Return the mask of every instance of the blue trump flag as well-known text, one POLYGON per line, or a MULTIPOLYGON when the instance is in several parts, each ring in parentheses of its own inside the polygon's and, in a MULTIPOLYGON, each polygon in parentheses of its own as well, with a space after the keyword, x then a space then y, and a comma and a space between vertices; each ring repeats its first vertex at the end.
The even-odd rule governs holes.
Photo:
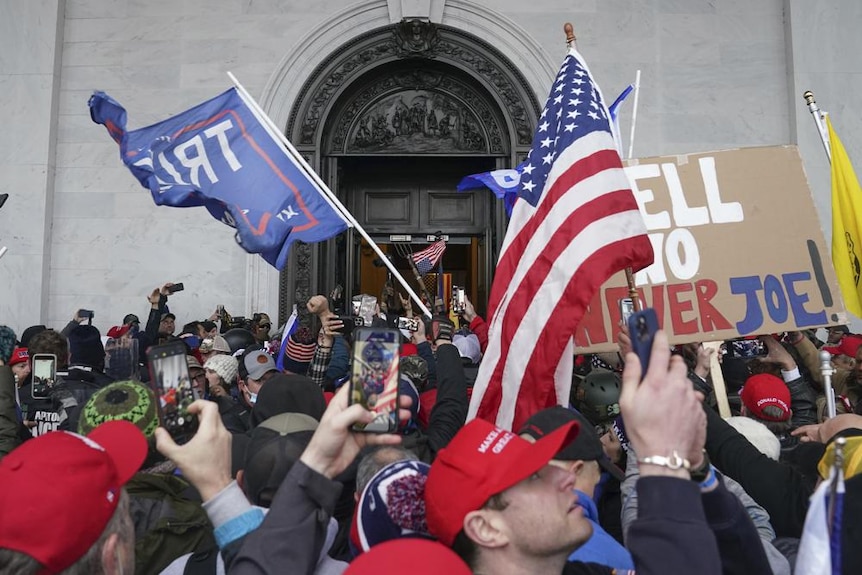
POLYGON ((456 189, 460 192, 485 187, 491 190, 498 198, 503 199, 507 215, 510 217, 516 200, 523 164, 513 169, 505 169, 469 175, 464 177, 457 185, 456 189))
POLYGON ((293 241, 316 242, 327 239, 345 230, 348 224, 302 167, 258 120, 236 89, 232 89, 191 109, 153 125, 133 131, 126 131, 126 110, 104 92, 95 92, 89 102, 92 121, 105 126, 113 139, 119 144, 121 159, 142 185, 150 190, 156 204, 177 207, 204 206, 214 218, 236 229, 236 240, 248 253, 257 253, 277 269, 282 269, 286 263, 290 245, 293 241))

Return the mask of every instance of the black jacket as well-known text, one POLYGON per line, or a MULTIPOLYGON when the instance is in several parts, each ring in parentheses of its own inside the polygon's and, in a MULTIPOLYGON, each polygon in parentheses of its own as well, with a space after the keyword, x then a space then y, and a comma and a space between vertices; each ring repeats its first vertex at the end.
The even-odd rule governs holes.
POLYGON ((113 382, 112 378, 98 370, 85 366, 71 366, 66 370, 57 372, 59 382, 54 388, 52 396, 55 401, 61 403, 65 410, 66 419, 61 422, 60 429, 67 430, 77 433, 80 415, 90 397, 100 389, 113 382))
POLYGON ((803 527, 809 499, 816 485, 813 478, 805 476, 789 465, 775 461, 764 455, 714 411, 705 407, 707 418, 707 432, 706 449, 713 464, 723 473, 739 482, 748 494, 768 512, 777 536, 800 537, 803 527))
POLYGON ((0 460, 21 443, 18 434, 19 423, 16 410, 15 389, 15 383, 13 374, 9 366, 0 366, 0 460))
POLYGON ((430 464, 439 450, 446 446, 464 424, 467 416, 468 404, 465 375, 459 352, 455 346, 447 344, 437 347, 436 369, 437 377, 437 395, 436 402, 430 414, 428 427, 425 431, 415 430, 404 436, 402 446, 412 451, 423 461, 430 464))

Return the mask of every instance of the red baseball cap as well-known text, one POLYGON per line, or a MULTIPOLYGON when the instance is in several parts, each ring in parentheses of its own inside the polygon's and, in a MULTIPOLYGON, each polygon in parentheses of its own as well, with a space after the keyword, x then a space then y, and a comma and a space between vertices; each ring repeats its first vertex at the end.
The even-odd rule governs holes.
POLYGON ((20 363, 24 363, 29 361, 28 349, 23 347, 15 347, 13 351, 10 359, 8 363, 9 367, 20 363))
POLYGON ((791 415, 790 407, 791 397, 789 389, 781 379, 771 374, 763 373, 748 377, 739 395, 742 402, 750 413, 761 419, 780 422, 788 420, 791 415), (769 406, 779 407, 783 412, 783 416, 769 416, 763 413, 763 409, 769 406))
POLYGON ((120 326, 114 326, 109 329, 106 335, 111 338, 118 339, 127 333, 131 328, 131 323, 120 326))
POLYGON ((351 562, 344 575, 378 575, 382 573, 399 573, 408 571, 413 575, 436 575, 443 573, 450 575, 471 575, 471 570, 453 551, 437 542, 428 540, 407 538, 391 540, 374 546, 351 562))
POLYGON ((147 455, 148 445, 143 433, 131 422, 118 420, 104 423, 96 428, 86 437, 68 432, 51 432, 24 443, 0 461, 0 547, 27 554, 53 573, 63 571, 80 559, 100 537, 116 510, 123 486, 138 470, 147 455), (26 526, 37 526, 36 531, 26 526))
POLYGON ((469 512, 480 509, 491 497, 513 486, 542 468, 564 447, 577 437, 579 426, 575 420, 566 424, 533 443, 481 419, 474 419, 464 426, 444 449, 439 452, 429 472, 425 488, 426 515, 429 531, 443 543, 451 546, 457 534, 462 530, 464 518, 469 512))
POLYGON ((854 359, 860 345, 862 347, 862 338, 848 335, 845 335, 837 346, 824 346, 822 350, 827 351, 833 355, 837 355, 844 354, 854 359))

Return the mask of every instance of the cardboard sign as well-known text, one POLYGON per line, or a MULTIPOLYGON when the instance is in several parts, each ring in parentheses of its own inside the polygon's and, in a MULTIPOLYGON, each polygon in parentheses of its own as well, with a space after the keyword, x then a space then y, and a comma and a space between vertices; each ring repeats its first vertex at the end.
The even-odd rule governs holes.
MULTIPOLYGON (((820 327, 848 322, 845 309, 797 148, 790 146, 730 150, 681 156, 656 157, 630 161, 626 169, 649 232, 655 253, 655 264, 635 275, 642 306, 655 307, 662 328, 668 332, 672 343, 702 342, 820 327)), ((576 333, 576 353, 617 350, 616 341, 620 319, 618 300, 629 295, 622 271, 604 284, 593 300, 576 333)))

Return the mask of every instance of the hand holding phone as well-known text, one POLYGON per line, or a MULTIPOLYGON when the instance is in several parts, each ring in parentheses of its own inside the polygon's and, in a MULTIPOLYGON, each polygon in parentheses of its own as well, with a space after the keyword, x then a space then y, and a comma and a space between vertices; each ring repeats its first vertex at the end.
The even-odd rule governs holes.
POLYGON ((56 371, 57 359, 55 354, 35 354, 31 356, 32 364, 32 373, 31 396, 34 399, 49 399, 56 379, 56 371))
POLYGON ((182 283, 175 283, 167 287, 167 290, 168 294, 172 294, 179 291, 183 291, 184 289, 184 284, 182 283))
POLYGON ((398 429, 399 339, 401 334, 396 330, 391 329, 365 328, 356 329, 353 350, 353 367, 349 400, 350 404, 359 403, 374 414, 374 419, 368 424, 355 424, 352 429, 359 431, 382 433, 390 433, 398 429))
POLYGON ((658 330, 658 321, 656 313, 653 308, 648 308, 634 313, 629 317, 628 322, 629 335, 631 342, 632 351, 637 354, 640 361, 642 377, 643 378, 648 369, 655 334, 658 330))
POLYGON ((197 418, 187 410, 189 405, 198 398, 197 392, 192 385, 186 358, 187 351, 186 344, 179 339, 164 344, 150 347, 147 351, 147 357, 150 376, 150 384, 158 400, 158 406, 160 425, 166 429, 176 441, 187 441, 195 432, 197 425, 197 418))

